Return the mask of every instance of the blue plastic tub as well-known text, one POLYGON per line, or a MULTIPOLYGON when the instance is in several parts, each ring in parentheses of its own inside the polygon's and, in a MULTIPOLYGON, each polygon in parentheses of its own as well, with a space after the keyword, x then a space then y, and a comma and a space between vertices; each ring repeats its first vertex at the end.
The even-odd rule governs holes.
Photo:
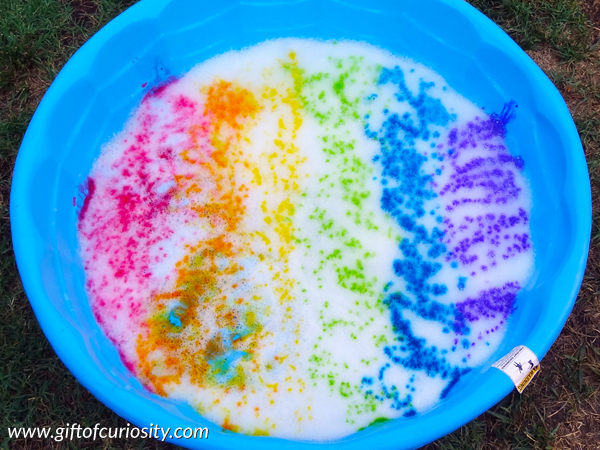
POLYGON ((361 0, 231 1, 143 0, 103 28, 71 58, 49 89, 32 120, 18 155, 11 193, 11 220, 15 253, 25 289, 42 328, 62 361, 85 387, 117 413, 137 426, 186 427, 209 426, 209 440, 186 440, 176 443, 193 448, 295 449, 315 446, 350 449, 414 449, 453 431, 493 406, 513 389, 510 379, 490 365, 517 345, 526 345, 540 358, 544 356, 560 332, 575 301, 585 268, 591 227, 591 199, 587 167, 577 132, 563 99, 545 75, 505 33, 475 9, 460 0, 361 0), (170 75, 181 75, 200 61, 231 49, 238 49, 274 37, 303 37, 363 40, 424 63, 443 76, 453 88, 488 111, 500 111, 504 103, 514 99, 519 105, 517 117, 508 126, 507 140, 512 152, 523 157, 533 193, 532 236, 537 251, 533 278, 520 295, 503 344, 486 364, 466 375, 437 408, 416 417, 380 423, 337 442, 311 444, 264 437, 250 437, 227 432, 198 415, 190 406, 151 394, 124 368, 117 352, 93 319, 84 288, 84 275, 77 251, 76 212, 72 202, 104 143, 118 130, 152 84, 170 75))

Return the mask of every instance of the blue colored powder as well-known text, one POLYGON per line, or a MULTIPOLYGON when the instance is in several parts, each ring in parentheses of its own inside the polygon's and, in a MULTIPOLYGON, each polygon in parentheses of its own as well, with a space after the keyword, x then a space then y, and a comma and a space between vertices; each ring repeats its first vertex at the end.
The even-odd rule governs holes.
MULTIPOLYGON (((443 333, 467 336, 471 333, 467 322, 472 321, 484 307, 505 316, 510 312, 516 291, 512 284, 503 288, 481 293, 481 298, 468 299, 459 305, 440 303, 432 298, 448 293, 448 286, 428 281, 441 270, 442 264, 436 260, 443 255, 452 268, 458 268, 457 258, 464 264, 472 263, 465 254, 468 249, 484 239, 480 233, 464 241, 458 249, 448 249, 442 242, 445 232, 436 227, 429 230, 418 221, 426 215, 425 204, 439 195, 433 190, 433 179, 424 169, 424 164, 428 159, 415 148, 415 142, 440 138, 440 132, 429 130, 435 126, 447 126, 455 117, 446 110, 439 99, 429 96, 427 92, 434 84, 420 80, 418 95, 414 95, 406 84, 403 71, 397 67, 381 69, 378 85, 395 85, 395 97, 398 102, 407 102, 415 112, 399 114, 385 108, 385 120, 377 130, 369 123, 370 115, 365 115, 364 134, 379 144, 380 153, 371 160, 381 166, 382 195, 380 200, 381 208, 395 220, 401 229, 413 234, 411 238, 404 237, 398 246, 402 256, 393 262, 394 274, 403 281, 404 288, 411 298, 399 292, 389 292, 392 282, 385 284, 384 292, 388 294, 384 302, 390 312, 394 332, 400 345, 386 345, 383 350, 389 361, 379 368, 377 377, 381 389, 377 395, 370 389, 364 393, 380 401, 392 399, 392 408, 399 410, 404 409, 404 417, 410 417, 416 414, 410 394, 402 397, 397 387, 386 385, 385 374, 391 362, 409 370, 423 372, 430 377, 438 377, 448 381, 440 396, 443 400, 464 374, 471 370, 455 366, 446 360, 447 350, 427 345, 427 340, 414 335, 410 320, 405 317, 405 312, 409 311, 421 318, 442 325, 443 333)), ((473 127, 477 133, 504 136, 505 125, 514 115, 514 104, 508 104, 500 116, 492 115, 491 120, 473 127)), ((519 194, 508 174, 507 181, 498 192, 496 201, 519 194)), ((505 228, 529 218, 523 216, 492 218, 487 219, 505 228)), ((501 164, 512 164, 522 169, 522 159, 505 154, 500 154, 496 157, 501 164)), ((449 136, 449 144, 461 149, 457 129, 452 129, 449 136)), ((514 251, 531 246, 525 234, 514 251)), ((462 177, 443 188, 447 189, 461 187, 462 177)), ((457 288, 465 290, 467 278, 459 276, 457 288)), ((464 350, 475 344, 464 338, 459 342, 464 350)), ((433 160, 444 161, 444 154, 435 152, 430 156, 433 160)), ((373 378, 364 377, 361 386, 373 386, 373 378)), ((449 149, 447 153, 450 164, 455 153, 454 149, 449 149)), ((444 224, 444 216, 438 215, 435 219, 438 224, 444 224)), ((486 162, 475 159, 469 164, 480 165, 486 162)), ((436 175, 442 175, 443 166, 434 170, 436 175)), ((457 338, 451 351, 455 352, 459 343, 457 338)), ((406 389, 411 393, 415 389, 406 384, 406 389)), ((461 170, 472 170, 468 164, 461 170)), ((436 215, 435 210, 430 210, 429 215, 436 215)))
MULTIPOLYGON (((447 294, 448 286, 427 281, 441 270, 442 264, 432 261, 447 252, 446 246, 440 242, 445 233, 436 227, 430 231, 416 222, 426 214, 424 203, 438 196, 431 188, 432 177, 424 173, 423 164, 428 159, 418 152, 414 146, 417 139, 427 141, 430 137, 439 138, 439 132, 430 133, 429 128, 434 125, 446 126, 452 118, 443 106, 440 100, 429 96, 426 91, 434 84, 420 81, 418 96, 414 96, 406 85, 403 72, 398 66, 392 69, 383 68, 379 80, 380 85, 391 83, 397 86, 396 99, 400 102, 406 102, 416 110, 416 116, 406 113, 401 116, 386 110, 387 116, 379 130, 373 130, 368 122, 364 125, 365 135, 379 142, 381 154, 372 159, 382 166, 382 177, 395 181, 393 188, 382 181, 384 187, 381 202, 382 209, 392 216, 402 229, 415 234, 413 239, 404 238, 399 245, 403 258, 393 262, 394 273, 405 282, 405 289, 416 297, 416 303, 399 292, 391 293, 384 302, 390 309, 393 327, 401 346, 386 346, 383 351, 393 363, 415 371, 423 371, 430 377, 440 376, 449 383, 442 394, 446 395, 450 388, 457 382, 463 372, 449 364, 441 351, 434 346, 428 347, 425 340, 414 335, 410 321, 404 318, 403 311, 411 311, 423 319, 443 324, 446 334, 451 330, 456 334, 468 335, 470 331, 463 316, 454 305, 443 305, 430 297, 447 294), (425 249, 428 260, 421 255, 419 249, 425 249)), ((393 409, 408 408, 404 416, 409 417, 417 414, 413 407, 408 407, 407 397, 401 401, 395 387, 390 388, 384 384, 384 374, 389 362, 379 370, 378 378, 382 383, 382 388, 386 398, 393 398, 393 409)), ((444 218, 438 215, 437 222, 442 223, 444 218)), ((444 159, 434 153, 431 158, 444 159)), ((389 289, 389 282, 384 291, 389 289)))

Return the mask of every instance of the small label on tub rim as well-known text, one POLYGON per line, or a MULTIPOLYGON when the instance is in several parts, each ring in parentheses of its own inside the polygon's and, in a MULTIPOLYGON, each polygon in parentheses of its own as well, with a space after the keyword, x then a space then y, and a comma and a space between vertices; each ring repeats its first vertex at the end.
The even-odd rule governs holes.
POLYGON ((518 392, 521 394, 526 387, 540 370, 539 361, 536 355, 530 349, 522 345, 516 347, 503 357, 491 366, 500 370, 509 376, 513 382, 518 392))

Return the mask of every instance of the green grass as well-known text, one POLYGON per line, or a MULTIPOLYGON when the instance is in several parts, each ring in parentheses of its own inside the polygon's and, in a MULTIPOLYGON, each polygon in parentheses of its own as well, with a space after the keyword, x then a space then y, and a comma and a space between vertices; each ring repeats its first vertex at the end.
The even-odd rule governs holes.
POLYGON ((526 50, 544 47, 548 47, 558 52, 560 56, 568 60, 582 60, 590 55, 595 46, 589 46, 589 40, 591 33, 591 28, 587 17, 582 10, 580 0, 472 0, 468 1, 497 23, 526 50))
POLYGON ((43 94, 67 59, 102 25, 134 2, 109 0, 95 2, 40 0, 0 0, 0 206, 1 210, 0 231, 0 302, 3 317, 0 321, 0 449, 92 448, 113 449, 165 449, 178 447, 153 440, 141 439, 92 441, 83 439, 58 443, 33 439, 8 440, 7 427, 57 427, 78 422, 83 427, 98 423, 106 427, 125 427, 127 423, 97 400, 75 380, 55 354, 42 332, 24 294, 17 272, 12 250, 8 206, 12 168, 22 138, 33 113, 43 94))
MULTIPOLYGON (((600 285, 600 66, 598 47, 600 24, 591 22, 594 2, 571 0, 470 0, 472 4, 494 20, 537 60, 562 93, 572 112, 583 143, 589 167, 593 200, 592 244, 586 275, 574 310, 563 332, 542 363, 542 370, 522 396, 514 392, 487 413, 453 433, 427 446, 423 450, 506 449, 597 449, 600 441, 600 285)), ((8 206, 12 168, 22 136, 41 97, 67 59, 101 26, 133 2, 110 0, 0 0, 0 303, 4 317, 0 322, 0 449, 91 448, 116 449, 164 449, 177 447, 155 441, 136 439, 93 442, 85 439, 70 441, 8 440, 7 427, 22 426, 56 427, 75 422, 85 426, 125 426, 126 422, 104 406, 76 381, 56 356, 40 329, 21 287, 12 251, 8 206)))
POLYGON ((600 95, 599 25, 591 20, 600 18, 600 7, 594 10, 592 1, 558 0, 470 0, 468 1, 495 21, 525 50, 538 62, 561 92, 570 109, 581 138, 588 164, 592 191, 593 219, 590 254, 583 283, 573 311, 563 331, 542 363, 542 370, 523 394, 513 393, 481 417, 453 433, 425 447, 424 450, 477 449, 599 449, 600 361, 599 337, 600 307, 600 95))

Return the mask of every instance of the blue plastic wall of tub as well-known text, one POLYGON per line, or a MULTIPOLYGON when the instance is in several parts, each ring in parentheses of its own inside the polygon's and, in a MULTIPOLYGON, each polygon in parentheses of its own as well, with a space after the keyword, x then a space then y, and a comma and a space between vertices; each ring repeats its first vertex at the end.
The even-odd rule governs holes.
POLYGON ((414 449, 446 434, 475 418, 507 395, 513 387, 508 377, 490 365, 517 345, 524 344, 542 358, 557 337, 572 308, 585 270, 591 226, 591 197, 586 163, 577 132, 562 97, 543 73, 519 47, 493 23, 461 0, 355 0, 231 1, 143 0, 103 28, 71 58, 49 89, 30 124, 17 159, 11 195, 11 220, 15 253, 24 286, 42 328, 61 359, 82 384, 110 408, 137 426, 186 427, 209 426, 209 440, 187 440, 176 443, 193 448, 295 449, 315 446, 350 449, 414 449), (438 407, 420 416, 377 424, 340 441, 317 444, 234 434, 206 421, 187 405, 149 394, 122 364, 117 351, 95 322, 84 289, 84 273, 77 253, 76 212, 72 202, 104 143, 121 128, 148 88, 171 75, 181 75, 199 62, 230 49, 237 49, 276 37, 303 37, 363 40, 424 63, 443 76, 453 88, 488 111, 500 111, 504 103, 512 99, 519 104, 517 116, 508 126, 508 141, 511 151, 523 157, 533 193, 532 235, 536 251, 535 274, 517 299, 517 308, 502 345, 487 363, 465 376, 438 407))

